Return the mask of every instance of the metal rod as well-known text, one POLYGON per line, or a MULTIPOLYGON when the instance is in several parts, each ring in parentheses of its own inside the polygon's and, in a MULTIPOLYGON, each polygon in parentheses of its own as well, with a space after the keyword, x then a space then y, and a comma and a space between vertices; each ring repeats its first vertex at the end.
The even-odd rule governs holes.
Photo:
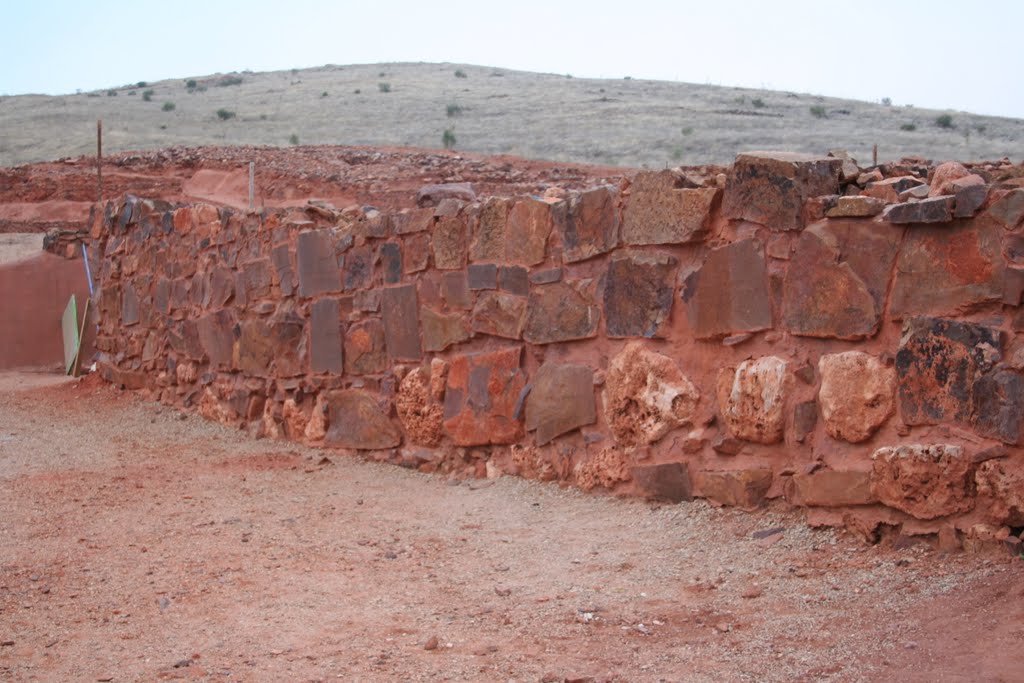
POLYGON ((103 199, 102 165, 102 121, 97 119, 97 171, 98 193, 98 203, 102 205, 103 199))

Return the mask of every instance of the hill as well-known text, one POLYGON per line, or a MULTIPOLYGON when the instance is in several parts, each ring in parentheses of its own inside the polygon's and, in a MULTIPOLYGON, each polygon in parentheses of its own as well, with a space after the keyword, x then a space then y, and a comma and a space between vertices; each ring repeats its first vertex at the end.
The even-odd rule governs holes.
POLYGON ((104 120, 104 151, 155 149, 178 145, 270 145, 323 144, 440 147, 447 131, 456 149, 487 154, 509 154, 529 158, 647 168, 731 162, 737 151, 770 148, 815 152, 844 147, 863 163, 871 162, 872 146, 878 144, 880 161, 916 154, 934 160, 1024 158, 1024 120, 896 106, 794 93, 635 79, 601 80, 464 65, 418 63, 338 66, 260 73, 248 72, 145 83, 62 96, 23 95, 0 97, 0 165, 12 165, 95 153, 95 120, 104 120))

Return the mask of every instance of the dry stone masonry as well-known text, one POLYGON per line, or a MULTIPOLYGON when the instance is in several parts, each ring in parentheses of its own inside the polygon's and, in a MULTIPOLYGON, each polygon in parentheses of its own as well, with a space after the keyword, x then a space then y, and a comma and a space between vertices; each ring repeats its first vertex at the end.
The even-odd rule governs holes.
POLYGON ((265 437, 288 439, 454 476, 518 475, 676 502, 702 497, 719 504, 755 508, 771 498, 807 508, 811 523, 849 526, 874 539, 886 529, 970 542, 1013 539, 1024 525, 1024 183, 1005 174, 1008 163, 933 166, 915 158, 862 170, 847 156, 759 152, 740 155, 732 168, 642 172, 625 182, 572 193, 552 186, 538 196, 478 197, 470 185, 424 187, 414 208, 386 214, 371 207, 315 206, 245 213, 207 205, 177 206, 130 196, 94 211, 89 236, 96 272, 101 374, 109 381, 265 437))

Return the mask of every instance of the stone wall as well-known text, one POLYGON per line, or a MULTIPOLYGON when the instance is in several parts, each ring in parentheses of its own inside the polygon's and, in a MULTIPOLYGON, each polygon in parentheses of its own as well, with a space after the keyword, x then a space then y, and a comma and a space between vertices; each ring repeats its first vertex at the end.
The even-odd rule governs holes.
POLYGON ((129 197, 94 214, 90 237, 97 258, 100 368, 106 379, 264 436, 355 452, 426 471, 461 476, 516 475, 672 501, 703 497, 720 504, 753 508, 772 498, 807 508, 812 523, 845 524, 871 538, 891 527, 908 534, 937 534, 946 543, 1005 540, 1024 527, 1024 346, 1024 308, 1024 188, 1002 179, 1007 164, 930 166, 916 159, 862 170, 851 159, 775 153, 742 154, 726 174, 697 169, 638 173, 630 182, 570 193, 551 187, 543 196, 478 198, 464 185, 422 190, 417 208, 386 215, 366 206, 340 209, 320 204, 284 211, 240 213, 205 205, 180 207, 129 197))

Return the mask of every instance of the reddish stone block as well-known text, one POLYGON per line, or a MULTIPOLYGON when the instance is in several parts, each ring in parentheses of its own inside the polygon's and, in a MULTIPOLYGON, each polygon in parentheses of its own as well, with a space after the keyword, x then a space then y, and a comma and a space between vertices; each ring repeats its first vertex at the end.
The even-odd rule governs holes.
POLYGON ((635 176, 630 187, 630 196, 624 212, 622 231, 622 241, 626 244, 638 245, 690 243, 702 240, 709 226, 710 215, 722 195, 718 188, 685 188, 683 178, 673 171, 665 170, 657 172, 641 172, 635 176))
POLYGON ((243 321, 240 325, 237 360, 238 368, 247 375, 258 377, 290 377, 305 373, 305 326, 303 320, 294 315, 287 315, 268 321, 261 319, 243 321))
POLYGON ((761 505, 771 485, 773 476, 772 471, 767 468, 755 468, 751 469, 718 471, 704 471, 699 474, 700 495, 720 505, 746 508, 755 508, 761 505))
POLYGON ((403 242, 404 255, 403 264, 403 273, 408 274, 420 272, 426 269, 429 265, 430 251, 430 234, 425 232, 412 235, 405 238, 403 242))
POLYGON ((140 321, 140 299, 132 282, 125 282, 122 287, 121 317, 121 324, 126 327, 138 324, 140 321))
POLYGON ((528 269, 517 266, 501 266, 498 270, 498 286, 500 289, 519 296, 527 296, 529 293, 529 288, 528 269))
POLYGON ((379 406, 374 396, 366 392, 357 390, 343 390, 329 393, 327 400, 329 427, 324 438, 324 446, 365 450, 377 450, 398 447, 402 440, 400 431, 379 406))
POLYGON ((663 337, 668 324, 674 297, 675 277, 678 260, 673 256, 660 252, 627 252, 614 255, 609 263, 604 295, 604 311, 606 318, 606 332, 609 337, 663 337))
POLYGON ((496 264, 470 264, 467 270, 467 276, 468 286, 470 290, 493 290, 497 288, 497 278, 498 270, 496 264))
POLYGON ((392 226, 396 235, 404 235, 428 230, 434 224, 434 212, 432 208, 417 208, 415 209, 404 209, 397 213, 392 215, 392 226))
POLYGON ((1000 440, 1007 444, 1020 445, 1024 439, 1024 376, 1017 372, 1007 369, 1000 369, 979 378, 973 386, 973 410, 975 431, 984 436, 1000 440))
POLYGON ((452 358, 447 378, 444 402, 444 430, 457 446, 467 446, 516 443, 523 435, 522 425, 515 412, 526 383, 526 377, 520 366, 522 346, 496 351, 459 355, 452 358))
POLYGON ((231 301, 235 293, 235 280, 234 273, 226 267, 218 266, 212 269, 209 274, 209 282, 205 289, 204 305, 209 308, 218 309, 223 307, 231 301))
POLYGON ((896 176, 866 183, 863 195, 878 198, 890 204, 898 202, 901 194, 913 188, 926 185, 923 180, 913 176, 896 176))
POLYGON ((368 319, 349 326, 345 336, 344 349, 343 353, 345 373, 354 375, 375 374, 384 372, 388 366, 385 344, 384 326, 379 319, 368 319))
POLYGON ((389 356, 395 360, 419 360, 422 355, 419 336, 419 323, 416 287, 412 284, 383 289, 382 312, 386 343, 389 356))
POLYGON ((854 443, 865 441, 895 412, 895 396, 897 381, 897 371, 874 356, 858 351, 848 351, 836 354, 823 354, 818 361, 821 380, 819 399, 826 430, 831 437, 854 443))
POLYGON ((971 510, 974 506, 972 481, 973 467, 970 458, 965 457, 962 447, 945 444, 915 445, 879 448, 872 456, 871 492, 882 503, 920 519, 932 519, 971 510))
POLYGON ((297 253, 299 284, 299 296, 310 297, 320 294, 341 291, 341 284, 333 239, 329 231, 325 230, 299 232, 297 239, 297 253))
POLYGON ((523 338, 530 343, 543 344, 596 337, 601 310, 596 306, 591 297, 584 293, 579 283, 557 282, 551 284, 535 286, 529 296, 523 338))
POLYGON ((987 213, 1007 230, 1012 230, 1019 226, 1024 220, 1024 187, 1011 190, 994 201, 989 207, 987 213))
POLYGON ((270 259, 262 258, 242 264, 242 272, 245 285, 246 296, 249 301, 266 297, 270 294, 272 280, 270 259))
POLYGON ((380 259, 383 272, 383 280, 385 284, 400 284, 403 271, 402 260, 402 252, 399 244, 388 242, 380 245, 380 259))
POLYGON ((786 498, 792 505, 833 507, 870 504, 876 502, 877 498, 871 491, 871 476, 869 472, 847 471, 825 469, 809 474, 798 473, 791 478, 786 488, 786 498))
POLYGON ((233 361, 235 338, 234 328, 236 324, 236 319, 232 311, 228 309, 221 310, 201 317, 196 321, 196 328, 199 341, 213 368, 222 369, 231 369, 233 361))
POLYGON ((428 352, 436 352, 443 351, 449 347, 467 340, 471 337, 465 315, 460 313, 447 315, 439 313, 425 307, 421 307, 420 316, 422 327, 424 349, 428 352))
POLYGON ((441 285, 441 293, 446 305, 450 308, 457 309, 469 309, 472 305, 472 299, 468 287, 467 276, 465 271, 458 272, 449 272, 443 273, 443 277, 441 285))
POLYGON ((563 248, 563 260, 567 263, 578 262, 607 252, 617 246, 620 222, 618 202, 619 198, 618 190, 613 186, 603 186, 575 194, 571 201, 568 220, 559 222, 558 226, 561 236, 563 248))
POLYGON ((682 298, 688 304, 687 313, 692 333, 699 339, 716 339, 744 332, 753 332, 768 329, 773 325, 767 273, 762 245, 755 240, 747 239, 710 251, 702 267, 689 275, 685 282, 682 298))
POLYGON ((826 211, 825 215, 830 218, 842 218, 873 217, 882 212, 886 205, 884 200, 868 196, 844 196, 837 198, 835 205, 826 211))
POLYGON ((465 220, 459 216, 448 216, 438 219, 432 235, 432 248, 435 268, 442 270, 461 269, 465 267, 467 246, 466 229, 465 220))
POLYGON ((374 253, 372 245, 351 248, 345 255, 343 268, 342 270, 344 291, 351 291, 368 287, 373 283, 374 253))
POLYGON ((908 231, 899 255, 890 307, 891 316, 896 319, 917 315, 952 315, 979 304, 998 301, 1002 298, 1005 263, 1001 251, 1001 228, 990 219, 980 218, 970 221, 960 221, 950 227, 919 227, 908 231))
POLYGON ((470 247, 470 260, 477 262, 481 261, 500 262, 505 260, 506 228, 508 217, 512 204, 511 200, 496 197, 487 199, 481 206, 474 220, 473 241, 470 247))
POLYGON ((596 422, 596 405, 594 395, 593 372, 588 366, 556 363, 544 363, 533 378, 532 387, 525 404, 526 414, 525 426, 528 431, 535 431, 536 444, 541 447, 559 436, 596 422))
POLYGON ((783 283, 783 323, 790 332, 804 336, 847 339, 858 339, 874 335, 879 327, 892 266, 899 248, 901 236, 899 232, 881 224, 847 220, 818 223, 803 231, 783 283))
POLYGON ((546 247, 552 228, 551 206, 546 202, 531 198, 517 200, 509 213, 506 228, 506 258, 509 262, 521 265, 532 266, 542 263, 546 257, 546 247))
POLYGON ((344 370, 343 359, 339 301, 335 298, 326 298, 313 302, 310 309, 310 371, 316 373, 324 372, 336 374, 342 374, 344 370))
POLYGON ((292 253, 288 244, 281 244, 274 247, 271 252, 271 258, 278 280, 280 291, 283 296, 288 297, 294 293, 294 271, 292 263, 292 253))
POLYGON ((728 177, 722 203, 722 213, 727 218, 755 222, 775 230, 801 230, 804 226, 802 212, 805 200, 821 195, 839 194, 839 176, 842 166, 842 159, 783 152, 752 152, 738 155, 728 177))
POLYGON ((487 334, 512 339, 521 339, 526 311, 526 300, 522 298, 500 292, 484 292, 478 298, 472 313, 472 330, 476 333, 487 334))
POLYGON ((768 444, 776 443, 782 440, 785 423, 785 406, 790 384, 785 361, 775 356, 768 356, 745 361, 735 369, 725 368, 720 372, 718 380, 718 401, 723 420, 732 435, 747 441, 768 444))
POLYGON ((633 466, 630 470, 631 477, 636 486, 639 493, 646 499, 677 503, 693 500, 692 485, 686 463, 674 462, 668 463, 633 466))

